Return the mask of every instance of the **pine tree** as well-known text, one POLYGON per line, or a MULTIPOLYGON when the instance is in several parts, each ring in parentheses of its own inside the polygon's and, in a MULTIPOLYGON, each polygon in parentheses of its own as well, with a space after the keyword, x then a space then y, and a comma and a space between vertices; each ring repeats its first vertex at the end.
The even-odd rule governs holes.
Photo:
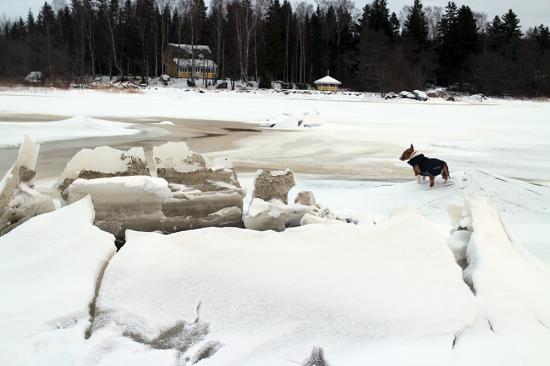
POLYGON ((427 44, 428 36, 428 23, 425 14, 423 10, 423 6, 420 0, 415 0, 413 5, 410 10, 404 22, 402 35, 405 40, 409 42, 413 42, 417 44, 419 48, 423 48, 427 44))
POLYGON ((522 35, 520 24, 520 21, 511 8, 507 13, 502 16, 502 30, 503 34, 507 40, 519 39, 522 35))
POLYGON ((283 80, 284 52, 284 42, 283 33, 280 31, 283 29, 282 22, 282 16, 281 6, 279 0, 273 0, 270 5, 267 12, 266 21, 265 34, 267 43, 266 46, 266 63, 265 67, 271 75, 266 75, 275 80, 283 80))
POLYGON ((548 26, 545 27, 542 23, 539 27, 535 27, 534 34, 535 32, 535 38, 537 42, 542 49, 550 49, 550 30, 548 26))
POLYGON ((327 56, 328 52, 328 48, 326 46, 326 42, 323 15, 318 5, 316 11, 312 15, 310 21, 310 34, 309 39, 311 60, 309 80, 311 82, 316 79, 325 75, 327 70, 328 64, 327 56))

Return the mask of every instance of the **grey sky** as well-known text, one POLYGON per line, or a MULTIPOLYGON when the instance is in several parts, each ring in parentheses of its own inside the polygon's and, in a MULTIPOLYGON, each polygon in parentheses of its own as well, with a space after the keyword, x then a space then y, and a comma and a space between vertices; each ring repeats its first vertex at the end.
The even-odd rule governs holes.
MULTIPOLYGON (((487 13, 489 19, 496 15, 500 15, 511 8, 518 14, 524 29, 533 26, 541 24, 550 25, 550 0, 457 0, 456 3, 460 5, 464 4, 468 5, 475 11, 487 13)), ((9 17, 27 16, 26 15, 30 7, 35 14, 44 2, 44 0, 0 0, 0 15, 4 14, 9 17)), ((412 4, 413 0, 388 0, 391 11, 398 12, 403 6, 412 4)), ((448 0, 423 0, 424 6, 445 6, 448 0)), ((360 8, 369 0, 355 0, 356 7, 360 8)), ((290 0, 294 3, 298 0, 290 0)), ((315 0, 308 0, 313 2, 315 0)))

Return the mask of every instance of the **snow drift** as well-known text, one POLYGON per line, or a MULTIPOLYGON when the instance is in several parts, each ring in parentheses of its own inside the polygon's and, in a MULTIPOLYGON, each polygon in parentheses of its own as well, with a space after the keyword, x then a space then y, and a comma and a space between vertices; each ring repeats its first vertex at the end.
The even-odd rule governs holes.
POLYGON ((63 120, 51 122, 0 122, 0 147, 18 146, 26 134, 35 141, 41 142, 65 140, 88 137, 121 136, 138 134, 140 130, 129 128, 131 124, 101 120, 85 116, 80 115, 63 120))
POLYGON ((0 238, 0 287, 2 300, 0 304, 0 365, 33 365, 41 364, 70 365, 75 364, 74 344, 83 341, 85 331, 90 325, 90 306, 93 301, 100 276, 106 264, 115 251, 113 236, 93 226, 94 212, 90 199, 86 198, 56 211, 35 217, 0 238))
POLYGON ((357 364, 362 357, 366 360, 371 349, 365 347, 392 338, 399 347, 410 347, 421 352, 413 337, 420 337, 433 349, 422 356, 427 360, 442 361, 439 354, 448 352, 455 332, 474 321, 477 311, 475 299, 462 279, 461 272, 445 243, 445 239, 430 222, 412 210, 405 210, 371 231, 352 225, 312 225, 288 230, 282 233, 253 231, 231 228, 211 228, 166 235, 128 231, 126 244, 112 260, 105 274, 98 300, 98 317, 94 323, 94 332, 107 328, 121 333, 136 332, 144 339, 155 339, 163 329, 167 329, 183 319, 194 319, 196 303, 201 303, 201 320, 208 322, 210 331, 205 339, 220 342, 224 346, 208 360, 208 364, 239 365, 279 365, 285 360, 303 361, 315 345, 325 348, 329 362, 336 364, 357 364), (350 355, 354 355, 356 361, 349 363, 350 355))

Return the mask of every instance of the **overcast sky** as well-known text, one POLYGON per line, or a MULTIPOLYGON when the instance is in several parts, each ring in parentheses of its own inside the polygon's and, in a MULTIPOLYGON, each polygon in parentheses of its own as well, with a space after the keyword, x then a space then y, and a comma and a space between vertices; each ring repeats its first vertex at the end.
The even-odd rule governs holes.
MULTIPOLYGON (((464 4, 469 6, 475 11, 488 13, 489 19, 496 15, 500 15, 511 8, 518 14, 524 29, 541 24, 550 25, 550 0, 467 0, 463 1, 459 0, 456 3, 460 5, 464 4)), ((4 14, 9 17, 25 16, 30 7, 36 15, 36 13, 45 0, 0 0, 0 15, 4 14)), ((412 4, 413 0, 388 0, 389 6, 392 11, 398 12, 403 6, 412 4)), ((423 0, 424 6, 445 6, 448 0, 423 0)), ((363 7, 368 0, 355 0, 357 8, 363 7)), ((292 4, 298 0, 291 0, 292 4)), ((308 0, 314 3, 315 0, 308 0)), ((208 4, 209 0, 204 1, 208 4)))

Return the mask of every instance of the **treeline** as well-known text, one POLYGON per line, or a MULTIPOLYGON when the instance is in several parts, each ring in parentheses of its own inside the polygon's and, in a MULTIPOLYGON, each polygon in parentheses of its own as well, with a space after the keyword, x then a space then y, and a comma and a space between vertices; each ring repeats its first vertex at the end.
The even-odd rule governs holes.
POLYGON ((539 25, 522 34, 519 20, 512 9, 488 22, 484 14, 474 12, 468 7, 449 2, 446 7, 425 7, 417 0, 397 14, 389 11, 386 0, 375 0, 358 11, 350 0, 324 0, 314 7, 308 2, 291 3, 277 0, 211 0, 207 7, 203 0, 54 0, 53 6, 45 2, 36 18, 30 11, 25 19, 5 20, 0 29, 0 78, 21 79, 31 71, 42 71, 49 79, 70 81, 80 78, 92 78, 96 75, 110 75, 117 78, 138 75, 146 78, 158 76, 165 72, 162 61, 168 43, 206 44, 210 46, 214 60, 219 65, 218 78, 260 80, 262 86, 269 86, 272 79, 293 83, 311 83, 328 72, 346 86, 353 89, 384 92, 438 85, 487 94, 529 96, 550 95, 550 34, 548 26, 539 25))

